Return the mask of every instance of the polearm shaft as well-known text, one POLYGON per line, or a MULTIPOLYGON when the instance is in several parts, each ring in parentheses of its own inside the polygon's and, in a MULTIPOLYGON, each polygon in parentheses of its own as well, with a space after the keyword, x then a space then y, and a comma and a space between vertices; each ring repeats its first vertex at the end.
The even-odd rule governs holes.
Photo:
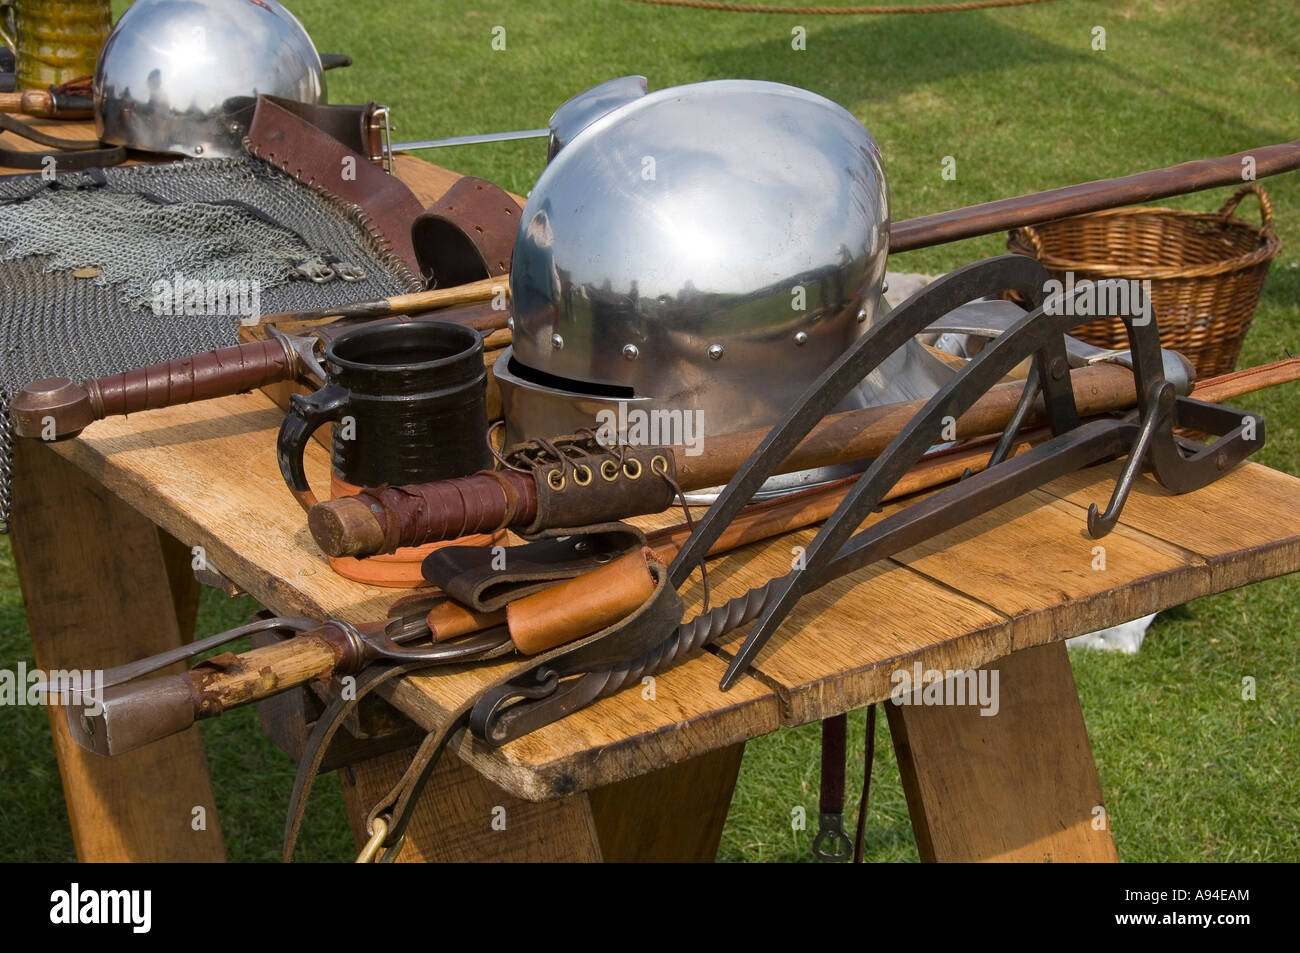
POLYGON ((1049 220, 1230 185, 1239 185, 1252 178, 1262 178, 1300 168, 1300 139, 1212 159, 1185 162, 1177 165, 1116 178, 1098 180, 923 216, 895 224, 890 231, 890 252, 902 252, 1044 222, 1049 220))
MULTIPOLYGON (((309 527, 318 545, 329 556, 362 556, 502 529, 529 527, 537 516, 538 490, 533 473, 486 471, 454 480, 385 489, 362 497, 344 497, 319 503, 309 511, 309 527)), ((927 402, 923 399, 829 415, 820 422, 776 471, 785 473, 876 457, 927 402)), ((707 438, 707 453, 689 457, 681 446, 662 449, 673 456, 677 483, 685 492, 726 484, 769 433, 762 428, 707 438)), ((1070 373, 1079 415, 1088 416, 1131 408, 1135 402, 1133 374, 1127 368, 1105 363, 1082 367, 1070 373)), ((1000 432, 1010 420, 1023 390, 1019 382, 1010 382, 995 386, 955 422, 952 432, 934 435, 937 443, 1000 432)), ((601 519, 620 519, 663 509, 659 499, 648 509, 630 492, 616 501, 621 511, 598 514, 601 519)), ((1045 418, 1041 397, 1025 423, 1032 426, 1045 418)))
MULTIPOLYGON (((366 318, 417 314, 425 311, 489 301, 496 297, 509 294, 509 280, 503 276, 442 289, 434 289, 346 305, 299 311, 284 312, 263 316, 258 320, 258 324, 279 324, 291 321, 305 321, 340 318, 366 318)), ((508 309, 502 307, 488 324, 476 330, 495 330, 507 327, 508 309)))
POLYGON ((93 102, 90 95, 78 93, 52 92, 48 90, 27 90, 19 92, 0 93, 0 112, 40 118, 75 119, 88 119, 93 117, 93 102))

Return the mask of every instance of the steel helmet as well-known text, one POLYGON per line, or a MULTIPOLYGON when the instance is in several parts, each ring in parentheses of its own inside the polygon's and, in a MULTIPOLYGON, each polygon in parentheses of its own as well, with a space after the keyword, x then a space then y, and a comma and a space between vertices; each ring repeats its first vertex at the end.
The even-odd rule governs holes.
POLYGON ((704 435, 771 425, 823 370, 841 354, 873 318, 884 277, 888 238, 888 197, 877 145, 862 124, 842 107, 812 92, 766 81, 726 80, 670 88, 633 98, 586 125, 553 159, 536 182, 520 220, 511 269, 513 345, 496 364, 510 442, 574 432, 623 403, 625 410, 698 411, 704 435))
POLYGON ((241 154, 245 129, 225 111, 229 100, 266 94, 309 103, 326 102, 324 73, 318 52, 298 19, 275 0, 137 0, 120 18, 101 51, 94 80, 94 102, 97 132, 102 141, 135 149, 194 157, 228 157, 241 154))

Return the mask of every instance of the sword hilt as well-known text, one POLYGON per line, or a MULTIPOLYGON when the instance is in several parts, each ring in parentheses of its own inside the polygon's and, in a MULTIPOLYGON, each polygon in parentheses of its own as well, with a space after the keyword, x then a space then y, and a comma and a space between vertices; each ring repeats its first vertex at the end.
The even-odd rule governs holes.
POLYGON ((53 440, 76 436, 87 424, 105 417, 188 403, 235 394, 292 378, 297 372, 299 358, 281 337, 214 350, 100 378, 83 380, 79 385, 66 378, 48 378, 31 383, 19 393, 10 406, 16 431, 20 436, 53 440))

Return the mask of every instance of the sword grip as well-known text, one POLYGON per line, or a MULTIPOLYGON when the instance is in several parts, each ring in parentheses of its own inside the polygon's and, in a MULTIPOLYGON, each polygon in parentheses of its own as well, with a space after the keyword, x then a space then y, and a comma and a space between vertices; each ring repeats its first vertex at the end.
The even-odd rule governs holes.
POLYGON ((372 490, 361 494, 318 503, 309 509, 308 524, 314 539, 325 554, 332 557, 373 555, 433 541, 452 540, 513 527, 526 527, 534 521, 537 507, 537 490, 532 476, 511 471, 481 471, 466 477, 421 484, 372 490))
POLYGON ((270 339, 219 349, 75 384, 67 378, 49 378, 30 383, 13 399, 11 410, 15 430, 20 436, 52 440, 76 436, 87 424, 111 415, 121 415, 231 395, 291 378, 296 370, 295 358, 280 340, 270 339))
POLYGON ((286 347, 276 338, 228 347, 84 382, 96 413, 96 419, 227 396, 288 379, 294 373, 294 360, 286 347))
POLYGON ((116 756, 185 730, 197 720, 216 716, 228 709, 255 702, 319 678, 355 671, 361 664, 360 649, 339 626, 329 623, 316 630, 240 654, 222 653, 181 674, 167 675, 106 688, 99 698, 88 698, 66 709, 67 723, 74 741, 82 747, 105 756, 116 756))

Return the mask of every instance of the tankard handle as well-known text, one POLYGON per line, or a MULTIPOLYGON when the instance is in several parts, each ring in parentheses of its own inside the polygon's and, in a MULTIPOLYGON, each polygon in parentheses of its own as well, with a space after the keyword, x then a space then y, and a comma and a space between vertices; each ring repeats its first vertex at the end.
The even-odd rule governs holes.
POLYGON ((277 457, 281 473, 287 485, 304 510, 308 510, 317 503, 317 498, 311 489, 305 473, 303 458, 307 443, 313 433, 326 422, 339 420, 348 405, 350 397, 349 390, 330 382, 309 396, 294 394, 290 399, 290 408, 283 421, 277 439, 277 457))

